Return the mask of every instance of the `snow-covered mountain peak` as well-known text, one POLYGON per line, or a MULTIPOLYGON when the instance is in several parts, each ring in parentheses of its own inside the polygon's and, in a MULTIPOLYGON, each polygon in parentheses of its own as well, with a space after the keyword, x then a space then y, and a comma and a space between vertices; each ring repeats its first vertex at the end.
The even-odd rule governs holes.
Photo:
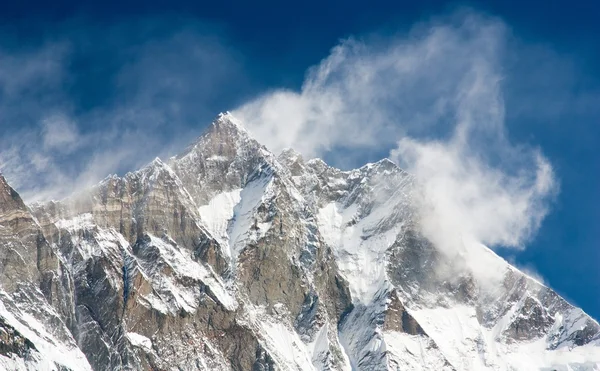
POLYGON ((247 133, 247 131, 242 122, 238 119, 229 111, 225 111, 220 113, 219 114, 213 123, 213 125, 228 126, 235 127, 236 130, 247 133))
POLYGON ((168 164, 182 180, 190 194, 198 205, 208 204, 212 198, 222 192, 229 192, 239 188, 243 188, 250 176, 257 168, 262 166, 279 167, 275 156, 253 138, 231 114, 227 113, 219 116, 196 142, 181 154, 170 159, 168 164))
MULTIPOLYGON (((229 112, 219 114, 198 138, 184 151, 170 160, 181 159, 187 156, 196 156, 198 151, 206 150, 210 143, 227 145, 231 148, 234 143, 238 145, 253 143, 257 143, 251 136, 249 132, 245 129, 242 123, 229 112)), ((209 148, 215 152, 219 152, 216 147, 220 147, 217 145, 209 148)), ((216 153, 212 154, 216 156, 222 156, 222 154, 216 153)))
POLYGON ((374 163, 371 163, 364 165, 360 168, 361 170, 381 172, 382 171, 401 171, 401 170, 394 162, 387 158, 384 158, 374 163))
POLYGON ((484 247, 473 243, 461 251, 445 252, 422 235, 416 197, 420 189, 414 178, 387 159, 343 172, 320 159, 304 160, 298 152, 287 148, 277 157, 256 141, 230 113, 221 113, 191 147, 165 162, 157 158, 142 169, 103 180, 98 185, 59 202, 25 206, 1 177, 0 181, 0 369, 74 369, 295 370, 592 370, 600 368, 600 327, 597 322, 484 247))
POLYGON ((10 211, 24 211, 27 209, 23 201, 16 191, 8 184, 6 180, 2 174, 0 174, 0 212, 6 213, 10 211))

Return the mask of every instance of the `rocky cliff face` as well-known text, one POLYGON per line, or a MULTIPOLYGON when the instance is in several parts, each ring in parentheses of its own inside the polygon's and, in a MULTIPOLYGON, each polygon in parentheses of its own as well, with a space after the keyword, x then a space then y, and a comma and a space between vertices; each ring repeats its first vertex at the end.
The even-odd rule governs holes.
POLYGON ((411 176, 386 159, 352 171, 340 171, 319 160, 306 161, 291 149, 276 157, 254 140, 230 114, 221 114, 197 142, 180 155, 165 162, 158 159, 142 169, 119 178, 114 176, 63 201, 26 206, 14 190, 0 177, 0 369, 97 370, 428 370, 594 369, 600 366, 600 326, 579 309, 570 305, 550 289, 523 274, 481 245, 466 252, 481 254, 481 262, 498 274, 493 278, 483 277, 464 263, 464 254, 441 251, 421 235, 412 200, 418 189, 411 176))

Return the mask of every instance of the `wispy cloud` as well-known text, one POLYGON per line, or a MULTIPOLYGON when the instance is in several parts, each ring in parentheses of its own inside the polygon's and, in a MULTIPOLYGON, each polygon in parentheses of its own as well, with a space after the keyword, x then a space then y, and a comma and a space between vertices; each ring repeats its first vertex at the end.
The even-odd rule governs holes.
POLYGON ((423 197, 418 200, 422 231, 429 239, 447 251, 454 251, 466 244, 484 244, 490 246, 522 247, 534 235, 547 211, 558 185, 551 165, 539 149, 511 143, 506 132, 503 76, 511 35, 503 21, 469 12, 461 12, 445 18, 434 19, 418 25, 408 34, 386 39, 346 40, 332 50, 331 55, 309 71, 301 91, 273 91, 239 108, 235 112, 259 139, 276 152, 286 147, 295 147, 308 156, 332 156, 338 164, 357 162, 351 157, 376 152, 386 154, 417 178, 422 187, 423 197))
POLYGON ((60 115, 55 115, 42 120, 41 125, 43 147, 48 150, 55 150, 66 153, 76 150, 78 146, 83 144, 77 125, 68 118, 60 115))
POLYGON ((0 169, 15 188, 30 202, 64 197, 76 189, 92 185, 109 174, 138 168, 157 156, 173 155, 176 148, 184 148, 220 108, 218 104, 236 82, 238 91, 246 84, 235 52, 225 47, 226 43, 208 32, 204 26, 189 20, 176 24, 150 19, 143 19, 126 23, 112 24, 99 29, 88 27, 68 28, 41 46, 23 48, 3 47, 0 38, 0 169))

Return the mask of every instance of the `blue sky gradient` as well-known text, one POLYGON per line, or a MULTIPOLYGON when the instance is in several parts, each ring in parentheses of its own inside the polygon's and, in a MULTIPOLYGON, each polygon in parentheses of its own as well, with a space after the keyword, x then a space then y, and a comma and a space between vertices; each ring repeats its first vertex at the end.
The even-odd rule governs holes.
MULTIPOLYGON (((0 13, 0 167, 11 183, 30 200, 62 196, 77 186, 92 184, 110 173, 122 173, 140 167, 156 156, 167 157, 183 149, 219 111, 234 109, 275 89, 301 90, 310 68, 320 64, 342 40, 351 38, 367 45, 384 45, 392 40, 402 40, 421 24, 430 25, 431 19, 446 18, 467 11, 503 24, 501 71, 506 133, 511 143, 541 151, 551 164, 560 187, 537 233, 520 249, 497 247, 498 252, 520 267, 542 277, 547 284, 597 319, 600 315, 600 157, 597 151, 600 141, 600 25, 597 21, 600 5, 593 2, 540 2, 490 1, 485 3, 428 1, 420 2, 374 1, 368 3, 347 1, 283 3, 149 1, 137 3, 56 1, 50 4, 3 4, 0 13)), ((393 144, 355 148, 332 147, 320 155, 342 167, 355 166, 387 156, 393 144)), ((447 129, 443 121, 422 136, 445 137, 447 129)))

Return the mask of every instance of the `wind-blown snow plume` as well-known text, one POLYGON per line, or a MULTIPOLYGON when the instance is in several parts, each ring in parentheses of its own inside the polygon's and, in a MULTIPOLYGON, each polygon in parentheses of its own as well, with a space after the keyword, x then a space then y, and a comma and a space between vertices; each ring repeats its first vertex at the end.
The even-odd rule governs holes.
POLYGON ((453 17, 418 25, 408 35, 385 42, 372 39, 366 41, 346 40, 332 50, 331 55, 310 71, 300 92, 274 91, 234 111, 257 137, 274 151, 293 146, 308 156, 329 155, 335 152, 344 154, 333 159, 343 166, 356 154, 389 152, 391 158, 416 177, 424 191, 420 206, 423 233, 442 248, 455 248, 467 242, 520 247, 531 237, 546 214, 548 201, 557 187, 552 167, 539 150, 511 144, 505 133, 505 117, 502 84, 502 69, 509 32, 501 21, 466 12, 453 17))

